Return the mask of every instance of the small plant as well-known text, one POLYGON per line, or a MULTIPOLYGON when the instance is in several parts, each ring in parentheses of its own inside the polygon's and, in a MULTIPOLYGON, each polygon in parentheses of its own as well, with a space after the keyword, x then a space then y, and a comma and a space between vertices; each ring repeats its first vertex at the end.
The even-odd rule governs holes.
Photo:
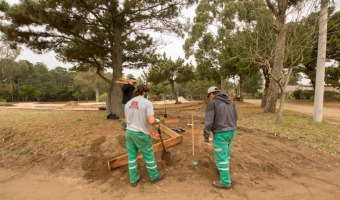
POLYGON ((30 150, 25 148, 20 150, 15 154, 20 155, 24 155, 30 152, 30 150))
POLYGON ((86 143, 82 143, 78 146, 82 149, 85 149, 87 145, 86 143))
POLYGON ((33 143, 31 144, 36 144, 37 143, 39 139, 37 138, 33 138, 31 142, 33 143))
POLYGON ((265 140, 264 141, 263 139, 262 144, 267 146, 270 145, 269 141, 265 140))
POLYGON ((91 132, 83 132, 79 134, 83 135, 84 135, 84 136, 89 134, 91 132))

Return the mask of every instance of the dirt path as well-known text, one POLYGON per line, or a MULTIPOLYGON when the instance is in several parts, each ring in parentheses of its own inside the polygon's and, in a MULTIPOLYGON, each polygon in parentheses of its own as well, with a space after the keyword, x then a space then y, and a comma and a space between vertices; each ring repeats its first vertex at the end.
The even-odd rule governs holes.
POLYGON ((99 200, 122 199, 130 200, 135 199, 143 200, 158 199, 170 200, 175 199, 231 199, 235 200, 256 199, 276 199, 289 200, 293 199, 306 200, 320 199, 337 200, 340 195, 340 180, 337 178, 340 170, 323 173, 318 173, 310 175, 300 175, 296 177, 285 179, 274 177, 269 180, 261 180, 259 177, 251 188, 240 184, 228 191, 212 189, 208 180, 188 180, 183 182, 179 182, 168 177, 163 182, 156 185, 151 185, 148 183, 142 183, 136 188, 132 188, 127 185, 120 188, 116 188, 111 185, 98 182, 90 183, 80 179, 65 177, 53 177, 46 175, 40 175, 15 172, 8 170, 0 169, 0 199, 9 200, 74 200, 99 200))
MULTIPOLYGON (((336 104, 339 106, 335 106, 333 105, 331 106, 326 103, 325 105, 324 103, 323 113, 323 117, 326 121, 333 122, 339 124, 340 124, 340 103, 336 104)), ((284 110, 287 110, 299 112, 312 116, 313 116, 314 110, 312 103, 308 104, 296 104, 288 102, 287 101, 284 105, 284 110)), ((245 99, 244 102, 246 102, 254 104, 260 106, 261 104, 261 100, 259 99, 245 99)), ((277 105, 277 109, 279 106, 279 102, 277 105)))

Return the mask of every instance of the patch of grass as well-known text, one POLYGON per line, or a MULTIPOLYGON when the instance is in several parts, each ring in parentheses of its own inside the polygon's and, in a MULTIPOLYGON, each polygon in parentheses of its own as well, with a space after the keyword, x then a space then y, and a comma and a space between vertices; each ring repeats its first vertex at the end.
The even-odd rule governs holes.
POLYGON ((340 125, 327 123, 324 122, 320 123, 316 123, 312 121, 312 117, 308 116, 298 113, 289 111, 285 111, 282 123, 278 124, 275 123, 277 114, 268 113, 264 113, 263 109, 250 105, 248 106, 242 106, 238 108, 239 118, 238 125, 246 128, 251 129, 262 132, 274 134, 283 137, 300 142, 308 146, 322 150, 328 152, 332 154, 340 154, 340 125), (249 110, 253 110, 250 113, 249 110))
POLYGON ((81 132, 80 135, 86 136, 87 135, 91 133, 89 132, 81 132))
POLYGON ((29 149, 24 148, 16 152, 17 155, 24 155, 30 152, 30 149, 29 149))
POLYGON ((270 142, 266 140, 264 140, 263 139, 262 144, 267 146, 270 145, 270 142))
POLYGON ((87 145, 86 143, 82 143, 78 146, 82 149, 86 149, 87 145))
POLYGON ((13 104, 4 102, 0 102, 0 106, 15 106, 13 104))
POLYGON ((33 145, 37 143, 39 140, 38 138, 33 138, 31 141, 31 142, 33 145))

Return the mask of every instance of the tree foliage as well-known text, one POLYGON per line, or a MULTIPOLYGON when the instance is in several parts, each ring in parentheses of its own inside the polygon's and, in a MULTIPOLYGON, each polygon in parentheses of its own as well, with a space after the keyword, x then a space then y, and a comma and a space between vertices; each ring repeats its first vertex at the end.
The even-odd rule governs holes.
POLYGON ((50 50, 54 50, 62 61, 70 62, 74 64, 74 70, 79 71, 86 71, 90 68, 95 68, 98 75, 110 84, 108 92, 108 111, 120 113, 121 106, 120 105, 122 95, 118 84, 114 83, 116 79, 122 77, 122 71, 123 67, 145 67, 153 62, 153 55, 156 48, 154 39, 150 37, 150 32, 174 33, 182 36, 182 30, 186 25, 178 18, 184 8, 194 2, 194 0, 176 0, 170 1, 164 0, 154 1, 140 0, 142 1, 130 0, 121 1, 117 0, 62 0, 58 1, 52 0, 40 0, 36 1, 24 0, 18 4, 11 7, 4 2, 1 3, 0 8, 5 14, 6 23, 1 23, 0 29, 5 35, 6 39, 25 45, 38 53, 50 50), (112 77, 109 79, 102 74, 104 68, 112 69, 112 77))
POLYGON ((172 93, 176 103, 179 103, 178 100, 177 94, 175 90, 175 83, 185 83, 189 81, 194 78, 193 66, 190 64, 184 64, 184 60, 180 58, 174 61, 170 58, 167 58, 165 54, 163 54, 163 56, 158 60, 156 64, 152 66, 146 76, 147 77, 147 81, 153 84, 154 85, 156 85, 160 83, 165 82, 171 86, 172 93))
MULTIPOLYGON (((308 48, 305 49, 303 55, 304 59, 302 65, 299 69, 299 71, 305 73, 311 81, 312 85, 315 86, 316 67, 317 61, 317 53, 318 41, 317 37, 318 33, 318 27, 316 26, 319 14, 319 12, 314 12, 316 13, 312 13, 299 23, 305 28, 314 27, 315 31, 313 33, 313 40, 308 44, 308 48)), ((340 20, 339 22, 340 12, 335 13, 330 15, 328 22, 327 37, 327 51, 326 56, 329 61, 333 60, 336 64, 340 62, 340 53, 339 55, 340 49, 340 27, 339 29, 340 20)), ((337 68, 335 64, 335 69, 326 68, 326 83, 331 84, 335 87, 337 87, 337 82, 339 82, 339 77, 336 76, 336 72, 338 67, 337 68)))

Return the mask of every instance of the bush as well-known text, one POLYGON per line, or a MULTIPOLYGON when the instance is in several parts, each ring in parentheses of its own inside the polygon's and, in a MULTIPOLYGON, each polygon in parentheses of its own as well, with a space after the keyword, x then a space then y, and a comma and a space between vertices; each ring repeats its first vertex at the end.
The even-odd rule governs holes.
POLYGON ((312 99, 310 98, 314 97, 314 91, 310 90, 305 90, 303 91, 302 92, 302 98, 305 99, 312 99))
POLYGON ((340 101, 340 93, 338 93, 334 91, 325 91, 324 94, 324 100, 335 100, 340 101))
POLYGON ((99 101, 104 102, 106 102, 107 97, 107 93, 104 93, 99 96, 99 101))
POLYGON ((293 91, 292 95, 294 99, 302 99, 302 90, 300 89, 293 91))
POLYGON ((262 99, 263 97, 263 92, 258 92, 256 93, 255 94, 255 98, 258 99, 262 99))
POLYGON ((295 90, 291 95, 294 99, 298 100, 303 99, 312 99, 314 96, 314 91, 312 90, 305 90, 297 89, 299 90, 295 90))

